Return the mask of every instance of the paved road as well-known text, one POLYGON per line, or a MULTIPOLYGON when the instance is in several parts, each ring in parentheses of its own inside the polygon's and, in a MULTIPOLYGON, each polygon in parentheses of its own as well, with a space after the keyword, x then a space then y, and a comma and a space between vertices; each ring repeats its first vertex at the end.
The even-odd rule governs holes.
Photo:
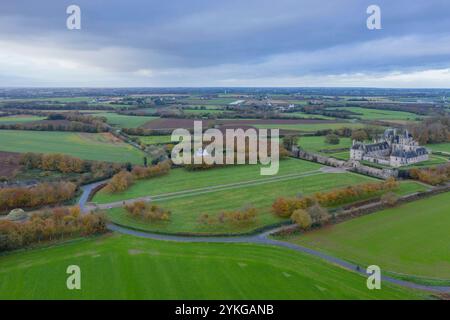
MULTIPOLYGON (((315 256, 335 265, 342 267, 350 271, 359 273, 365 276, 367 276, 364 270, 356 265, 336 257, 326 254, 322 252, 291 243, 277 240, 270 238, 270 235, 286 228, 292 228, 292 225, 279 227, 254 235, 232 236, 225 237, 221 236, 185 236, 169 235, 146 232, 138 231, 126 228, 113 224, 108 224, 108 229, 117 232, 134 236, 157 240, 183 242, 223 243, 249 243, 282 247, 315 256)), ((422 285, 411 282, 401 280, 386 276, 382 276, 382 280, 391 283, 413 289, 423 290, 436 293, 450 293, 450 287, 446 286, 434 286, 422 285)), ((83 186, 83 194, 79 200, 79 204, 83 212, 88 212, 89 210, 86 206, 86 202, 91 191, 100 184, 104 183, 105 181, 83 186)))

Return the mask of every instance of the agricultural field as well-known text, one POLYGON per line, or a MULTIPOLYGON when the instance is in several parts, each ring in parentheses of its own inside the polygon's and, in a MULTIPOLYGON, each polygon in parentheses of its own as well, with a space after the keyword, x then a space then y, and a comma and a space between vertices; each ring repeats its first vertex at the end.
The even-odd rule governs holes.
POLYGON ((427 298, 426 294, 404 289, 388 283, 383 284, 383 290, 367 290, 364 277, 329 264, 317 258, 288 249, 247 244, 183 243, 150 240, 125 235, 113 234, 98 238, 79 240, 51 247, 12 253, 0 257, 0 299, 422 299, 427 298), (67 290, 66 284, 67 275, 65 271, 68 265, 80 265, 83 279, 82 290, 67 290))
POLYGON ((140 141, 141 142, 148 145, 157 144, 171 143, 171 135, 157 135, 153 136, 132 136, 139 139, 140 141))
POLYGON ((148 122, 153 120, 158 119, 158 117, 146 116, 132 116, 124 115, 113 113, 108 113, 104 112, 106 113, 102 113, 92 114, 95 116, 99 116, 107 118, 107 123, 111 125, 116 126, 123 128, 136 128, 141 126, 148 122))
POLYGON ((444 279, 450 284, 450 261, 449 257, 450 247, 450 194, 449 192, 378 212, 297 236, 288 240, 292 242, 323 251, 362 265, 376 264, 386 271, 399 274, 404 274, 437 280, 444 279))
POLYGON ((291 112, 287 113, 282 113, 282 115, 286 117, 299 118, 305 118, 309 119, 310 118, 328 120, 334 120, 335 118, 330 117, 322 115, 316 114, 310 114, 302 112, 291 112))
POLYGON ((141 151, 119 140, 110 134, 104 133, 84 133, 44 131, 0 130, 0 151, 4 151, 24 153, 26 152, 47 153, 61 153, 66 154, 83 159, 125 163, 128 162, 136 164, 142 164, 144 155, 141 151))
POLYGON ((352 112, 359 114, 354 116, 359 118, 363 120, 414 120, 421 117, 418 115, 413 113, 400 111, 386 110, 376 109, 372 108, 352 107, 341 107, 337 108, 331 108, 328 110, 344 110, 352 112))
POLYGON ((341 123, 317 123, 311 124, 307 123, 295 124, 259 124, 253 125, 257 128, 266 129, 280 129, 297 131, 302 132, 314 132, 320 130, 325 130, 330 129, 332 130, 344 128, 361 128, 365 126, 360 123, 343 122, 341 123))
POLYGON ((5 124, 10 124, 23 123, 37 121, 46 119, 43 117, 28 115, 17 115, 19 116, 14 116, 0 117, 0 125, 5 124))

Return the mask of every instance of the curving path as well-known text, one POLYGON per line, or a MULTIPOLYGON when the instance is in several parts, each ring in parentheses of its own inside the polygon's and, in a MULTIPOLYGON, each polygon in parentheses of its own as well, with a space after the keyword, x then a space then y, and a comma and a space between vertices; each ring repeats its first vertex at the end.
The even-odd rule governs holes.
MULTIPOLYGON (((269 238, 269 236, 281 230, 296 227, 293 225, 279 227, 254 235, 230 236, 181 236, 146 232, 130 229, 111 223, 107 226, 109 230, 129 235, 150 239, 167 241, 186 242, 217 243, 251 243, 255 244, 276 246, 290 249, 299 252, 309 254, 322 259, 330 263, 344 268, 350 271, 358 273, 367 277, 365 270, 357 265, 319 251, 291 243, 277 240, 269 238)), ((450 293, 450 286, 437 286, 423 285, 386 276, 382 276, 382 280, 394 284, 409 288, 427 291, 437 293, 450 293)), ((79 205, 83 212, 87 212, 91 211, 86 206, 87 199, 94 188, 106 181, 103 181, 83 186, 83 193, 79 201, 79 205)))

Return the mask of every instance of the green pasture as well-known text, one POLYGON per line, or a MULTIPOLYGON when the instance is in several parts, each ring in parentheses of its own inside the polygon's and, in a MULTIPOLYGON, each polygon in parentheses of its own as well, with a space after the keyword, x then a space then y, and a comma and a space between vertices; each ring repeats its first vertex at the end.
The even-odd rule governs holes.
POLYGON ((27 152, 46 153, 61 153, 84 159, 124 163, 129 162, 137 164, 142 164, 144 155, 141 151, 135 148, 130 145, 112 138, 109 134, 85 133, 46 131, 0 130, 0 151, 18 152, 23 153, 27 152))

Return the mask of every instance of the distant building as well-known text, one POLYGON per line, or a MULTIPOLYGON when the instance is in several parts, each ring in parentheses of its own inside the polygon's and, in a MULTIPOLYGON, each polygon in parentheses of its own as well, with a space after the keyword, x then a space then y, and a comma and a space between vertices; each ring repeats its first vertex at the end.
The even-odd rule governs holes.
POLYGON ((350 159, 360 161, 362 160, 384 165, 389 165, 395 167, 404 166, 428 160, 429 156, 429 151, 425 148, 419 145, 413 138, 406 129, 402 134, 397 134, 396 129, 387 129, 384 133, 383 137, 371 144, 368 144, 354 141, 350 150, 350 159))

